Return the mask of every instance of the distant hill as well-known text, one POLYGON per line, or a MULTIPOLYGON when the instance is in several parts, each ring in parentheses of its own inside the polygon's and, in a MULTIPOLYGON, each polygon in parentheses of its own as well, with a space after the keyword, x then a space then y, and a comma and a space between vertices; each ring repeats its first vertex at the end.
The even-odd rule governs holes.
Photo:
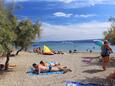
MULTIPOLYGON (((94 41, 92 40, 103 40, 101 39, 87 39, 85 40, 70 40, 58 41, 42 41, 45 43, 50 43, 48 42, 52 43, 50 42, 54 43, 67 42, 75 42, 73 43, 77 42, 76 43, 80 42, 80 43, 85 42, 89 43, 94 41)), ((41 41, 40 43, 42 43, 41 41)))

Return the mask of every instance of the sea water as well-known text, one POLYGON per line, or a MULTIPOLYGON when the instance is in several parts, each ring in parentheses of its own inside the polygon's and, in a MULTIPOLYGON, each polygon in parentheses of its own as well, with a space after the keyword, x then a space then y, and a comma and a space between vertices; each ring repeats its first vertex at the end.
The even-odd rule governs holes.
MULTIPOLYGON (((31 45, 30 49, 33 50, 31 49, 36 48, 41 47, 39 48, 43 49, 43 46, 46 45, 51 49, 57 51, 61 51, 68 52, 70 50, 74 51, 75 50, 79 51, 80 52, 85 52, 89 51, 87 52, 91 51, 96 52, 100 52, 100 46, 96 45, 94 41, 92 40, 88 41, 55 41, 41 42, 35 42, 31 45)), ((114 53, 115 51, 115 46, 111 46, 111 47, 113 50, 114 53)))

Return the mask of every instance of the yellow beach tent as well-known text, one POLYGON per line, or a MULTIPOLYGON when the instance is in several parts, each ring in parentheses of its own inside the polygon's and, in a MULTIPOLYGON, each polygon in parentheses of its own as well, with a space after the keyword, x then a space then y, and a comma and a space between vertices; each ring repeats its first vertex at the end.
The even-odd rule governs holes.
POLYGON ((47 47, 49 46, 44 45, 43 54, 46 55, 54 55, 53 51, 52 50, 47 47))

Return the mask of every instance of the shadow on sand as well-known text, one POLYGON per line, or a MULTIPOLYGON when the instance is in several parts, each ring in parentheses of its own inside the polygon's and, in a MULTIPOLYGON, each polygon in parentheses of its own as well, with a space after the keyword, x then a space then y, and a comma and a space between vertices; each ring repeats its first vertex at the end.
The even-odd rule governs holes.
MULTIPOLYGON (((85 66, 98 65, 96 66, 101 66, 102 64, 102 59, 100 59, 97 57, 81 57, 84 59, 91 59, 91 62, 87 62, 89 63, 85 66)), ((111 59, 108 65, 109 68, 114 68, 115 66, 115 57, 112 59, 111 59)))
POLYGON ((97 56, 93 57, 82 57, 80 58, 87 59, 98 59, 102 56, 97 56))
POLYGON ((0 79, 2 79, 8 74, 6 73, 13 72, 14 72, 14 70, 10 69, 8 70, 0 70, 0 79))
POLYGON ((95 73, 102 72, 104 70, 97 69, 93 69, 91 70, 86 70, 82 72, 92 74, 95 73))
POLYGON ((10 69, 8 70, 0 70, 0 75, 2 75, 9 72, 13 72, 15 70, 10 69))
POLYGON ((85 79, 79 81, 87 83, 92 83, 99 84, 103 86, 107 86, 104 84, 108 84, 107 80, 103 78, 96 77, 90 78, 86 77, 85 79))

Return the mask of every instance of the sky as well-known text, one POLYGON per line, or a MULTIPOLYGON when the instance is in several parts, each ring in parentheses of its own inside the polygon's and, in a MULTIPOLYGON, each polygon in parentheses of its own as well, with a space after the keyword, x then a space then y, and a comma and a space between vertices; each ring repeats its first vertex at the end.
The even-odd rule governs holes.
MULTIPOLYGON (((77 40, 96 39, 102 39, 103 37, 103 32, 108 30, 110 26, 110 22, 107 20, 111 17, 115 17, 115 10, 114 12, 115 6, 115 0, 14 0, 15 2, 15 8, 14 15, 15 15, 21 20, 30 18, 33 22, 39 21, 38 20, 40 21, 42 25, 41 30, 42 28, 42 32, 40 41, 52 41, 71 40, 77 40)), ((13 0, 5 0, 6 3, 9 3, 13 0)), ((40 39, 36 39, 37 42, 40 39)))

